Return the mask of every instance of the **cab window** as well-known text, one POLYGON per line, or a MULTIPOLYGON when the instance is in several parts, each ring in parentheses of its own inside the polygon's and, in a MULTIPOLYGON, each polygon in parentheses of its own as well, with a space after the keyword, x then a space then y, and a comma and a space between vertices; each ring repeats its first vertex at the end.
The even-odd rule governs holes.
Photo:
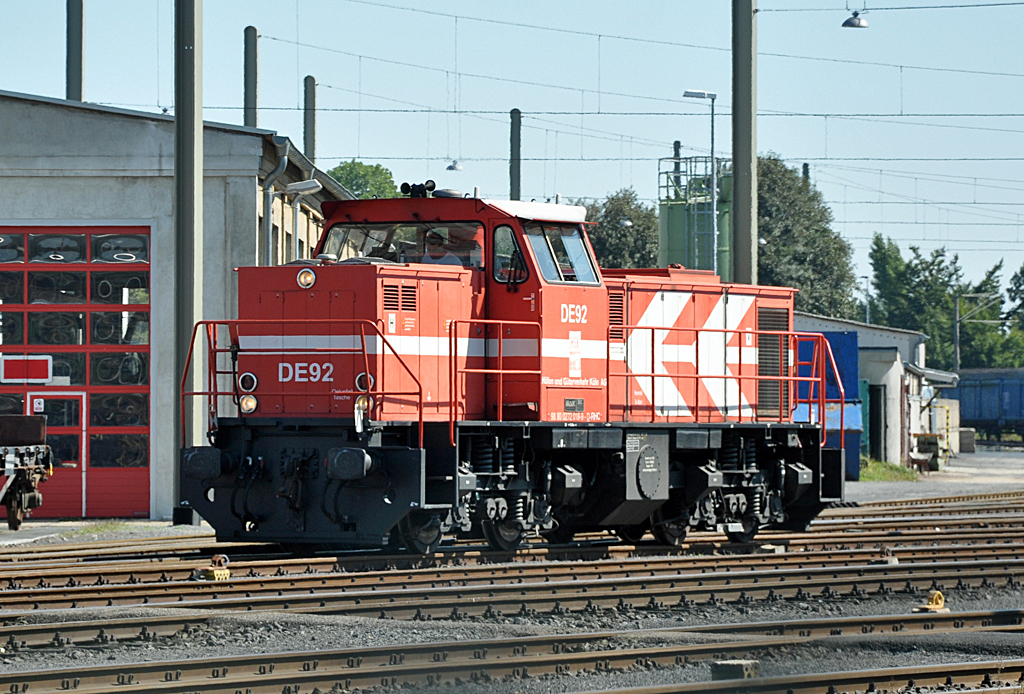
POLYGON ((458 265, 469 268, 482 267, 483 226, 473 221, 442 224, 410 223, 395 223, 337 224, 330 228, 320 252, 335 255, 339 261, 361 257, 378 258, 395 262, 458 265))
POLYGON ((537 260, 541 274, 547 282, 575 282, 593 284, 599 284, 600 280, 579 226, 575 225, 541 223, 533 222, 526 225, 526 238, 537 260))
POLYGON ((522 253, 516 242, 512 228, 506 224, 496 228, 494 232, 493 255, 493 276, 496 281, 504 283, 521 283, 527 279, 526 267, 522 257, 522 253))

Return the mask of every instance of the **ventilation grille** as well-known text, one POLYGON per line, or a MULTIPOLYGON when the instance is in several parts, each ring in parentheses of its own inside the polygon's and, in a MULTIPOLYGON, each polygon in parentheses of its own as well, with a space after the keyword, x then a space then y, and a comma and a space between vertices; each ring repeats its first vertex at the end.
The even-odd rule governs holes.
POLYGON ((396 311, 400 310, 400 290, 398 286, 390 285, 383 285, 383 309, 386 311, 396 311))
MULTIPOLYGON (((762 376, 789 376, 789 347, 787 338, 771 335, 763 335, 758 337, 758 374, 762 376)), ((789 400, 789 383, 769 380, 758 381, 757 417, 778 419, 783 411, 788 414, 789 400)), ((758 322, 757 329, 761 331, 789 331, 789 313, 788 309, 766 308, 758 308, 758 322)))
POLYGON ((609 325, 613 327, 609 334, 612 339, 622 339, 624 335, 624 329, 615 329, 614 326, 618 326, 625 325, 625 321, 624 292, 618 291, 613 291, 609 293, 609 325))
POLYGON ((401 289, 401 310, 415 312, 417 308, 416 297, 416 285, 411 286, 403 286, 401 289))

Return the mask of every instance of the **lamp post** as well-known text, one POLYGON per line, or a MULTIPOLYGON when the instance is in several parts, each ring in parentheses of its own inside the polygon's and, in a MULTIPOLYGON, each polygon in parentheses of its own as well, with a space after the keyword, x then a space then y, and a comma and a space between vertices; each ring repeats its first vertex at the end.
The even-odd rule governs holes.
POLYGON ((1003 325, 1006 321, 1002 320, 971 319, 971 317, 995 304, 1001 297, 1001 293, 969 293, 955 295, 954 308, 954 372, 960 372, 960 323, 977 323, 1003 325), (985 301, 961 316, 960 303, 960 298, 972 298, 987 299, 985 301))
MULTIPOLYGON (((273 195, 285 197, 291 196, 293 228, 292 233, 292 260, 299 259, 298 247, 299 243, 298 233, 299 219, 299 207, 300 199, 304 196, 317 193, 322 189, 322 185, 318 180, 308 179, 287 184, 282 191, 274 191, 273 195)), ((285 262, 287 262, 287 253, 285 253, 285 262)), ((284 233, 282 222, 282 238, 284 233)), ((282 221, 285 215, 282 211, 282 221)))
POLYGON ((714 145, 714 112, 716 93, 694 90, 688 90, 682 95, 686 98, 709 99, 711 108, 710 139, 711 181, 710 180, 712 208, 712 235, 714 247, 712 253, 713 272, 718 273, 718 249, 717 194, 717 170, 714 145))
POLYGON ((864 292, 865 296, 865 323, 870 323, 870 298, 871 300, 870 291, 870 276, 865 275, 858 278, 865 280, 865 288, 864 292))

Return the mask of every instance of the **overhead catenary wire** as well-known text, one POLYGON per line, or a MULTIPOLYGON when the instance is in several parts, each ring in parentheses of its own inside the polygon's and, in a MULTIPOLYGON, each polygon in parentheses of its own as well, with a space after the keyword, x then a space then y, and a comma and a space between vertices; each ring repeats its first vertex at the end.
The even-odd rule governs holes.
MULTIPOLYGON (((1001 7, 1024 6, 1024 2, 1016 1, 1008 1, 1004 2, 996 2, 961 4, 923 5, 910 6, 876 7, 867 8, 870 12, 883 11, 895 11, 937 9, 967 9, 1001 7)), ((816 7, 814 8, 759 8, 755 11, 759 13, 766 12, 840 12, 849 11, 848 8, 828 8, 816 7)))
MULTIPOLYGON (((461 15, 414 7, 406 7, 368 0, 343 0, 347 2, 396 10, 452 18, 458 17, 463 20, 572 35, 615 40, 663 46, 731 53, 731 47, 703 45, 656 39, 601 33, 558 27, 549 27, 505 20, 499 20, 461 15)), ((769 52, 759 52, 757 56, 857 65, 912 69, 926 71, 1013 77, 1024 78, 1024 73, 1010 73, 927 66, 904 65, 871 61, 866 61, 769 52)))

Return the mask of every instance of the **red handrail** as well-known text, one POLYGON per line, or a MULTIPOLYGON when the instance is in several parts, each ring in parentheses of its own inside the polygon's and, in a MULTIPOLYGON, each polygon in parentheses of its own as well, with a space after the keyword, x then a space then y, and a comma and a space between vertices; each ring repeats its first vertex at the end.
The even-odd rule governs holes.
MULTIPOLYGON (((778 383, 780 387, 778 421, 785 421, 784 411, 805 401, 799 396, 799 383, 808 382, 807 400, 809 422, 816 418, 821 425, 821 442, 827 438, 826 405, 833 402, 844 403, 845 395, 829 342, 819 333, 806 333, 786 331, 626 325, 609 326, 606 359, 606 420, 611 421, 611 378, 651 378, 650 421, 657 421, 656 391, 658 379, 687 380, 724 379, 737 380, 741 393, 743 381, 762 381, 778 383), (779 337, 779 375, 743 374, 742 352, 736 374, 679 374, 629 371, 612 372, 611 346, 613 333, 619 336, 616 341, 624 346, 628 341, 628 335, 638 330, 651 330, 651 364, 653 370, 656 356, 657 342, 654 337, 656 331, 693 333, 694 337, 694 363, 699 369, 700 357, 699 334, 718 333, 727 337, 733 335, 754 335, 760 344, 762 338, 779 337), (798 354, 801 342, 813 342, 812 362, 796 361, 793 366, 783 361, 785 353, 798 354), (838 400, 827 398, 827 367, 831 367, 839 386, 840 396, 838 400), (783 384, 790 384, 789 402, 783 403, 783 384), (799 375, 798 370, 801 365, 811 366, 811 373, 806 376, 799 375), (817 399, 817 412, 812 412, 811 403, 817 399), (787 373, 795 368, 798 373, 787 373), (783 347, 788 341, 788 349, 783 347)), ((708 408, 706 421, 711 421, 712 409, 717 409, 727 421, 763 421, 752 407, 750 415, 745 418, 741 403, 735 415, 730 414, 730 408, 708 408)), ((632 407, 628 394, 623 404, 622 421, 628 421, 632 407)), ((845 412, 840 408, 840 428, 841 446, 845 441, 845 412)), ((695 421, 700 421, 700 407, 693 414, 695 421)))
MULTIPOLYGON (((485 319, 452 320, 449 326, 449 434, 451 446, 455 446, 455 421, 459 402, 455 397, 459 376, 471 373, 485 374, 496 374, 498 378, 497 411, 497 421, 503 421, 504 375, 537 375, 538 409, 542 411, 541 363, 543 339, 540 322, 485 319), (458 368, 458 326, 463 325, 498 325, 498 369, 484 369, 458 368), (537 332, 537 352, 538 368, 534 370, 522 370, 504 369, 504 355, 503 351, 504 339, 502 332, 506 326, 523 326, 535 328, 537 332)), ((485 329, 483 338, 485 347, 484 354, 486 355, 487 334, 485 329)))
MULTIPOLYGON (((419 446, 423 445, 424 424, 423 415, 423 387, 418 378, 375 322, 362 319, 322 319, 300 320, 260 319, 199 321, 194 327, 180 385, 180 403, 182 422, 182 445, 187 447, 186 397, 206 396, 209 432, 214 430, 217 417, 217 398, 231 396, 234 403, 238 404, 236 360, 232 359, 232 369, 227 371, 217 368, 217 357, 221 354, 240 354, 245 352, 240 345, 239 326, 301 327, 350 325, 358 327, 359 347, 310 347, 280 348, 279 352, 343 354, 362 355, 365 374, 371 374, 367 336, 368 331, 381 341, 380 358, 390 351, 415 384, 417 390, 401 391, 389 391, 371 388, 368 381, 366 390, 333 390, 330 395, 347 395, 365 394, 377 397, 374 407, 381 407, 383 396, 411 395, 418 397, 418 428, 419 446), (196 338, 201 328, 205 330, 207 343, 207 390, 187 390, 188 377, 191 369, 196 338), (226 328, 230 347, 217 347, 218 328, 226 328), (217 376, 232 376, 232 387, 230 391, 220 389, 217 376)), ((276 397, 300 396, 313 397, 318 396, 307 391, 280 391, 272 394, 276 397)), ((271 336, 289 337, 283 332, 271 336)), ((331 333, 323 333, 324 336, 339 336, 331 333)), ((340 336, 352 337, 354 332, 340 336)), ((383 384, 383 377, 377 380, 383 384)))

